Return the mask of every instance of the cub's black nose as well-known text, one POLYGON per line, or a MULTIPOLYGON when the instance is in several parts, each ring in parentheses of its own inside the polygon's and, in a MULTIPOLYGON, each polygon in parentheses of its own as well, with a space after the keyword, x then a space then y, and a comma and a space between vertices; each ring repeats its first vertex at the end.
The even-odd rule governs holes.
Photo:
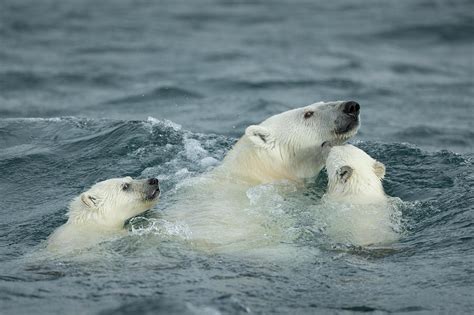
POLYGON ((149 185, 158 185, 159 183, 158 179, 154 178, 150 178, 148 181, 149 185))
POLYGON ((352 116, 356 116, 359 114, 360 110, 360 106, 357 102, 353 101, 347 101, 343 106, 343 112, 347 114, 352 116))

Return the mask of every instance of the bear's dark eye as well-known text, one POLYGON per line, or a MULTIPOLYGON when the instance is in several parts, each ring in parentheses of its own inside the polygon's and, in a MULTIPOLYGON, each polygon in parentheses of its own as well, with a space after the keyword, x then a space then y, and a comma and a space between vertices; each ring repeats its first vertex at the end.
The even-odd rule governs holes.
POLYGON ((129 189, 130 185, 131 184, 125 183, 123 183, 122 186, 122 190, 125 191, 129 189))
POLYGON ((308 111, 304 113, 304 118, 307 119, 313 116, 314 112, 315 111, 308 111))

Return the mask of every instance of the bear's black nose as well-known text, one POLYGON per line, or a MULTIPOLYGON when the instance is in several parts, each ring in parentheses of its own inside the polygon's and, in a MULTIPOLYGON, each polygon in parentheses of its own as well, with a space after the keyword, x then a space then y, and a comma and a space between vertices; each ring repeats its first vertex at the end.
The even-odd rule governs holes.
POLYGON ((344 113, 354 117, 358 115, 360 111, 360 106, 357 102, 353 101, 347 101, 343 106, 343 111, 344 113))
POLYGON ((150 178, 148 181, 149 184, 152 185, 158 185, 159 183, 158 179, 154 178, 150 178))

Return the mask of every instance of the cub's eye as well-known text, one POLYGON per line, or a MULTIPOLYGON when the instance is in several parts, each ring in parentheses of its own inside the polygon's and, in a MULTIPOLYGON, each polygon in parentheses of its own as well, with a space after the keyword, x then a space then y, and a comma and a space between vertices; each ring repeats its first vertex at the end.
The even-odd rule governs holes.
POLYGON ((313 116, 314 112, 315 111, 308 111, 304 113, 304 118, 307 119, 313 116))
POLYGON ((125 191, 129 189, 130 185, 131 184, 125 183, 123 183, 122 186, 122 190, 125 191))

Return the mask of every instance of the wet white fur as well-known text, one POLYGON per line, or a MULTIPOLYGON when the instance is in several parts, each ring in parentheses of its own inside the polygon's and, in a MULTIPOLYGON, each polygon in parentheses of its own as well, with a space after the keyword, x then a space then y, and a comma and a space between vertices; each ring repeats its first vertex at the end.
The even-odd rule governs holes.
POLYGON ((342 142, 356 133, 357 129, 340 137, 335 132, 337 119, 343 115, 341 107, 344 102, 322 103, 322 102, 291 110, 272 116, 260 124, 248 127, 244 135, 236 144, 219 167, 212 172, 194 179, 181 187, 177 187, 176 194, 180 196, 179 200, 168 208, 163 215, 164 219, 174 224, 186 227, 188 240, 200 248, 206 247, 210 249, 222 246, 229 248, 242 247, 255 247, 275 231, 271 228, 267 229, 264 222, 268 219, 262 216, 258 217, 251 209, 247 193, 253 186, 280 181, 294 183, 299 183, 305 178, 316 176, 324 165, 327 153, 320 146, 325 141, 342 142), (311 118, 305 120, 304 115, 308 111, 315 111, 311 118))
POLYGON ((389 203, 381 182, 385 174, 385 166, 360 149, 352 145, 345 145, 332 147, 327 158, 326 165, 328 176, 328 189, 323 199, 326 209, 325 219, 327 224, 327 233, 334 239, 339 242, 357 245, 385 244, 395 241, 399 235, 394 231, 396 223, 392 220, 396 210, 389 203))
POLYGON ((286 180, 298 181, 316 176, 324 166, 325 160, 321 147, 322 142, 329 141, 340 144, 354 135, 358 128, 342 135, 335 134, 336 122, 342 115, 341 109, 344 102, 332 102, 328 103, 320 102, 303 107, 287 111, 270 117, 258 125, 249 126, 246 130, 244 135, 227 155, 222 164, 217 170, 245 180, 254 184, 266 183, 278 180, 286 180), (312 117, 305 119, 304 114, 309 111, 315 112, 312 117))
POLYGON ((331 149, 327 159, 326 166, 329 180, 328 187, 327 196, 331 198, 352 203, 362 204, 384 202, 386 201, 386 196, 381 182, 385 175, 385 166, 371 157, 362 150, 352 145, 347 144, 342 146, 335 146, 331 149), (341 179, 339 172, 343 167, 347 167, 352 170, 348 180, 341 179))
POLYGON ((153 200, 146 200, 144 197, 147 192, 145 191, 143 185, 138 185, 144 189, 134 189, 129 191, 122 191, 123 184, 133 185, 139 182, 129 177, 106 180, 98 183, 91 187, 89 190, 74 198, 70 204, 67 216, 69 217, 67 222, 56 230, 48 239, 48 248, 74 249, 91 246, 107 236, 114 235, 122 231, 125 221, 149 209, 156 203, 157 199, 153 200))

